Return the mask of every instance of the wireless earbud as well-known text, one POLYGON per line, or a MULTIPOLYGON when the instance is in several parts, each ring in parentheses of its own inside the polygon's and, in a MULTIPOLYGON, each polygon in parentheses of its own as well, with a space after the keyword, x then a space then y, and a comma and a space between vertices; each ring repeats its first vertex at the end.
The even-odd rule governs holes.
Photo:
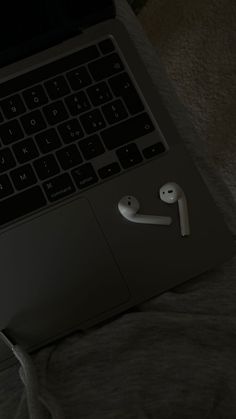
POLYGON ((160 199, 164 202, 170 204, 178 202, 179 213, 180 219, 180 224, 181 232, 182 236, 186 236, 190 235, 189 217, 188 212, 187 202, 185 194, 182 189, 179 185, 173 182, 169 182, 164 185, 160 188, 160 199))
POLYGON ((172 221, 171 217, 158 216, 146 215, 138 214, 139 209, 140 205, 138 201, 135 197, 131 196, 125 196, 119 201, 118 206, 119 212, 120 212, 122 216, 131 222, 137 223, 148 224, 169 225, 170 225, 172 221))

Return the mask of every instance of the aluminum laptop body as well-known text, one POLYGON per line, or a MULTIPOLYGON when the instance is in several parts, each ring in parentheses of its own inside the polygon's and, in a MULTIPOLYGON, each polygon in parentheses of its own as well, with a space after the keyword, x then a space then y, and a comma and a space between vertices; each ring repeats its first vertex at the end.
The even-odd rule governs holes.
MULTIPOLYGON (((94 19, 84 19, 83 29, 50 47, 14 60, 0 68, 0 107, 1 111, 0 136, 5 158, 13 155, 12 166, 3 172, 0 177, 5 195, 0 200, 1 233, 0 238, 0 326, 12 340, 33 351, 69 334, 92 326, 111 318, 224 262, 234 254, 234 242, 222 216, 192 160, 145 67, 143 62, 131 40, 127 29, 115 16, 114 7, 102 7, 102 2, 89 2, 94 4, 93 13, 94 19), (175 182, 181 186, 187 197, 191 234, 184 238, 180 233, 178 205, 168 205, 159 198, 159 189, 167 182, 175 182), (117 204, 123 196, 135 196, 140 202, 140 213, 172 217, 170 226, 133 223, 121 216, 117 204), (96 3, 100 3, 99 20, 96 16, 96 3)), ((4 345, 0 343, 0 365, 3 370, 14 361, 4 345)))

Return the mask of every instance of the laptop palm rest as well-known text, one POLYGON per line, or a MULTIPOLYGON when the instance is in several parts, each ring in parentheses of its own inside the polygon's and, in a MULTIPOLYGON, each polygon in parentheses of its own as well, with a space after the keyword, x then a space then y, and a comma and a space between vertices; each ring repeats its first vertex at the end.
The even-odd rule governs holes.
MULTIPOLYGON (((84 198, 80 198, 49 211, 8 231, 0 236, 0 264, 1 268, 0 291, 0 327, 8 332, 9 337, 29 348, 42 346, 46 341, 52 341, 73 331, 79 329, 81 324, 129 300, 129 290, 121 275, 88 201, 84 198)), ((2 361, 0 345, 0 362, 2 361)))

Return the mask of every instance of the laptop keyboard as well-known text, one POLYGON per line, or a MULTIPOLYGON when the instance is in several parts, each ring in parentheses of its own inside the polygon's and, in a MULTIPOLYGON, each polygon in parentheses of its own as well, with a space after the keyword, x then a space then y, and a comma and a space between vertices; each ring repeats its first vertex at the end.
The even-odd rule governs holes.
POLYGON ((63 58, 19 76, 0 85, 0 225, 11 222, 27 214, 45 207, 107 180, 157 155, 166 151, 165 145, 159 141, 141 150, 136 140, 156 129, 146 109, 112 40, 108 38, 98 44, 87 47, 63 58), (105 155, 107 163, 99 168, 96 163, 101 155, 105 155))

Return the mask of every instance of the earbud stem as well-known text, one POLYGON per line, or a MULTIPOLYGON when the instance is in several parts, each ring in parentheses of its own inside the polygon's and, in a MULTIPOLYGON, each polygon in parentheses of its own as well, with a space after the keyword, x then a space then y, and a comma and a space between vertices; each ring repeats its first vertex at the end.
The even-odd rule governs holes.
POLYGON ((131 221, 137 223, 143 224, 147 224, 166 225, 170 225, 172 221, 171 217, 146 215, 138 214, 128 218, 130 222, 131 221))
POLYGON ((186 197, 183 195, 178 201, 179 212, 180 220, 180 224, 181 232, 182 236, 186 236, 190 235, 190 230, 189 219, 187 202, 186 197))

